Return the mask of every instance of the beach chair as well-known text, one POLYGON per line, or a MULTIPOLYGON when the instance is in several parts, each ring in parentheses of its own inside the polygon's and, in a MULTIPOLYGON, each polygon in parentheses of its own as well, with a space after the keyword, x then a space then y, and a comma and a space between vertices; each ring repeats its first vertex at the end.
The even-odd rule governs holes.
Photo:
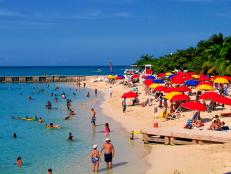
POLYGON ((169 113, 167 118, 168 120, 172 120, 179 119, 181 117, 182 109, 180 106, 175 110, 175 112, 170 114, 169 113))

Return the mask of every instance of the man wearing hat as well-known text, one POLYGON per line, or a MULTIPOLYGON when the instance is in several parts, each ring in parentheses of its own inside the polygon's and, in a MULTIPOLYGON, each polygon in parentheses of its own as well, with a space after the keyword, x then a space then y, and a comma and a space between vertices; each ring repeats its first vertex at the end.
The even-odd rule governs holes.
POLYGON ((103 146, 102 151, 101 149, 101 154, 104 150, 104 161, 105 161, 107 165, 107 169, 112 168, 112 158, 114 157, 114 153, 115 153, 114 147, 109 138, 106 138, 105 140, 106 142, 103 146))

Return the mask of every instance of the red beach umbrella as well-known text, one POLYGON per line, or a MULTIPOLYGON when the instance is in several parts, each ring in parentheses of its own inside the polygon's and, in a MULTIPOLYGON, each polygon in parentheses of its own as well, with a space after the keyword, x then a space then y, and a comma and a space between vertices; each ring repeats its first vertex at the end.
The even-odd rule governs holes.
POLYGON ((182 92, 190 92, 191 90, 189 87, 185 86, 179 86, 181 87, 177 87, 176 86, 175 91, 182 92))
POLYGON ((214 101, 219 103, 222 104, 227 105, 231 105, 231 99, 226 97, 221 96, 216 98, 215 99, 214 101))
POLYGON ((186 102, 181 105, 183 107, 186 109, 190 110, 205 111, 207 110, 205 105, 199 102, 195 101, 188 101, 190 102, 186 102))
POLYGON ((202 76, 197 80, 200 81, 210 81, 210 78, 207 76, 202 76))
POLYGON ((215 92, 207 92, 199 96, 199 99, 208 100, 213 100, 213 101, 217 98, 222 97, 220 95, 215 92))
POLYGON ((161 73, 156 76, 160 78, 167 76, 166 75, 165 73, 161 73))
POLYGON ((167 87, 163 86, 159 86, 154 89, 155 91, 164 92, 167 90, 167 87))
POLYGON ((185 75, 187 76, 183 76, 183 80, 185 81, 193 79, 194 78, 190 75, 185 75))
POLYGON ((171 87, 167 87, 164 92, 167 93, 173 92, 177 92, 175 89, 177 88, 171 87))
POLYGON ((164 92, 169 88, 165 86, 157 86, 155 89, 155 91, 164 92))
POLYGON ((152 79, 148 79, 144 81, 144 84, 147 86, 151 86, 149 85, 153 84, 153 80, 152 79))
POLYGON ((139 74, 134 74, 136 75, 131 76, 131 79, 139 78, 140 77, 139 74))
POLYGON ((214 85, 210 82, 201 82, 196 86, 203 85, 207 85, 212 86, 214 85))
POLYGON ((114 79, 119 80, 125 79, 125 77, 120 75, 119 76, 115 76, 117 77, 114 79))
POLYGON ((134 98, 138 97, 138 94, 134 92, 130 91, 130 92, 125 93, 120 97, 123 98, 134 98))
POLYGON ((174 84, 183 84, 185 80, 180 76, 174 76, 173 78, 172 76, 171 82, 174 84))
POLYGON ((189 101, 190 100, 189 96, 188 96, 184 94, 180 94, 173 96, 170 101, 172 102, 181 101, 189 101))

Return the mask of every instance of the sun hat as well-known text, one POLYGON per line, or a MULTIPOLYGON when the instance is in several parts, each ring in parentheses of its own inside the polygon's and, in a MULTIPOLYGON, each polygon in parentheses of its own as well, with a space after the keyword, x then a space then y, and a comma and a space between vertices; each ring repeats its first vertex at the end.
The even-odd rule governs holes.
POLYGON ((110 141, 110 139, 108 137, 104 140, 106 141, 110 141))
POLYGON ((97 148, 97 144, 94 144, 93 147, 93 149, 96 149, 97 148))

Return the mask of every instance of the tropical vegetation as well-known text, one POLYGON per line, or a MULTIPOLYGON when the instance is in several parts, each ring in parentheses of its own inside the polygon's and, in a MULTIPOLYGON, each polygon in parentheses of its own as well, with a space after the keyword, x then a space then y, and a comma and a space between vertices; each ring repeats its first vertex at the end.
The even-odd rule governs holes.
POLYGON ((203 73, 213 75, 231 75, 231 36, 225 37, 220 32, 219 34, 215 34, 211 36, 208 40, 202 40, 194 47, 190 47, 186 49, 178 50, 174 53, 169 54, 158 58, 148 54, 141 56, 136 63, 138 67, 142 67, 146 64, 151 64, 154 70, 158 72, 164 72, 171 71, 175 69, 178 69, 192 71, 199 73, 203 73))

